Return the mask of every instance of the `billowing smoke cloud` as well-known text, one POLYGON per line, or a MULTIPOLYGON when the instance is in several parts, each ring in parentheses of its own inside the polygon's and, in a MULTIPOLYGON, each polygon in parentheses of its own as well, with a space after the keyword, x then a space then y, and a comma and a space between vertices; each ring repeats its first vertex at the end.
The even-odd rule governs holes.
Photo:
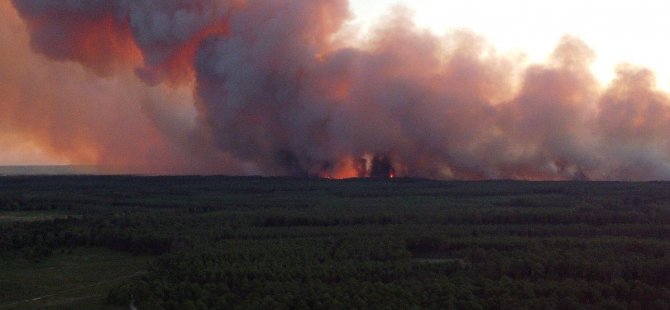
MULTIPOLYGON (((89 67, 87 59, 76 59, 87 67, 72 62, 52 61, 31 52, 30 47, 36 48, 35 38, 30 38, 26 32, 25 26, 9 2, 0 2, 0 67, 0 153, 10 153, 10 163, 17 163, 13 149, 33 149, 37 147, 59 162, 81 165, 100 165, 103 172, 168 173, 183 173, 218 172, 243 173, 241 169, 235 169, 239 164, 230 164, 224 152, 215 152, 200 132, 196 120, 196 112, 192 105, 192 91, 188 88, 150 87, 136 77, 129 66, 122 62, 125 54, 116 55, 103 53, 99 59, 109 59, 108 64, 123 64, 127 70, 117 67, 114 77, 101 77, 97 75, 99 67, 89 67), (27 141, 23 143, 10 142, 20 140, 27 141)), ((46 161, 42 158, 24 158, 30 163, 46 161)), ((66 54, 70 60, 79 55, 66 54)), ((50 54, 45 54, 51 58, 56 58, 50 54)))
MULTIPOLYGON (((76 161, 85 160, 103 164, 161 165, 161 172, 255 173, 270 175, 305 175, 329 177, 366 177, 409 176, 476 179, 499 178, 532 179, 618 179, 629 180, 670 179, 670 96, 657 89, 651 70, 622 65, 614 82, 604 89, 589 71, 596 54, 580 40, 565 36, 547 62, 526 66, 514 56, 501 55, 474 33, 458 32, 442 38, 415 26, 409 13, 399 8, 362 40, 347 38, 343 31, 350 16, 347 0, 123 0, 95 1, 11 0, 27 27, 32 49, 52 61, 16 54, 44 83, 26 83, 22 78, 36 80, 35 76, 6 75, 6 87, 11 99, 0 99, 0 109, 13 126, 54 153, 76 161), (51 75, 66 72, 71 75, 62 80, 51 75), (96 126, 92 133, 86 133, 87 126, 96 126)), ((3 14, 12 19, 11 7, 2 6, 3 14)))
POLYGON ((31 36, 31 46, 38 52, 57 60, 71 60, 79 62, 99 74, 106 75, 111 73, 120 65, 136 65, 143 61, 143 66, 137 68, 138 75, 151 84, 156 84, 167 79, 173 82, 187 82, 193 78, 192 62, 198 43, 207 35, 226 32, 226 15, 236 6, 235 1, 197 0, 170 0, 136 1, 120 0, 116 1, 100 0, 74 1, 16 0, 13 3, 30 28, 31 36))

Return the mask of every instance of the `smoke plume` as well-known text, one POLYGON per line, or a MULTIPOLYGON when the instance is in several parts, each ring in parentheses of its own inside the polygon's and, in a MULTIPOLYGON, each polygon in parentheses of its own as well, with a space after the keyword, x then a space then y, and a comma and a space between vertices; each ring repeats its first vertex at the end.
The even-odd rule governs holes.
POLYGON ((2 48, 0 79, 0 132, 11 132, 35 143, 51 154, 71 162, 130 167, 151 167, 151 173, 216 173, 317 176, 337 178, 410 176, 435 178, 564 180, 569 179, 619 180, 670 179, 670 96, 656 88, 654 73, 645 68, 621 64, 611 85, 601 86, 589 68, 597 55, 583 42, 574 37, 564 36, 547 62, 527 65, 516 56, 497 53, 483 38, 464 30, 442 37, 417 27, 408 11, 398 7, 371 31, 370 36, 358 37, 346 26, 351 17, 347 0, 90 0, 79 1, 11 0, 11 4, 0 4, 2 48))

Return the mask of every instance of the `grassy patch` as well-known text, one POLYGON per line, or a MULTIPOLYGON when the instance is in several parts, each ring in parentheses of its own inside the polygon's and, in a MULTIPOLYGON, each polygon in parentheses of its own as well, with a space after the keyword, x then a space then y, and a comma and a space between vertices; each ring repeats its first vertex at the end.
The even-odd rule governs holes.
POLYGON ((57 211, 7 211, 5 212, 0 212, 0 223, 25 222, 45 221, 57 219, 67 218, 73 215, 57 211))
POLYGON ((52 308, 81 309, 103 308, 106 294, 110 287, 117 285, 123 280, 143 273, 149 258, 136 256, 100 248, 77 248, 71 253, 62 253, 56 254, 38 263, 20 259, 0 259, 0 309, 52 308))

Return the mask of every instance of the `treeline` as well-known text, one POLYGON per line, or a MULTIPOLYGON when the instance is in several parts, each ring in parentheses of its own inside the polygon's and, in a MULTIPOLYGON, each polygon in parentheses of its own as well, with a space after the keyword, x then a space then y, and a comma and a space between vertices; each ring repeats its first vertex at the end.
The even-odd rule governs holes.
POLYGON ((633 211, 589 210, 580 209, 549 212, 530 212, 526 211, 502 212, 495 210, 454 212, 447 215, 437 215, 420 218, 401 214, 397 215, 389 214, 385 215, 363 216, 351 215, 347 216, 327 215, 322 216, 288 215, 273 215, 263 216, 256 219, 255 224, 261 227, 284 226, 329 226, 352 225, 382 225, 412 223, 448 225, 571 225, 584 224, 588 226, 599 226, 623 224, 666 225, 670 224, 670 212, 665 211, 644 213, 633 211))
POLYGON ((168 252, 177 241, 176 237, 172 234, 167 233, 156 227, 152 227, 143 222, 141 226, 130 226, 121 224, 121 221, 110 221, 102 219, 85 219, 72 218, 68 219, 58 219, 46 221, 18 223, 10 226, 6 225, 0 225, 0 249, 4 255, 16 254, 31 259, 38 260, 52 254, 55 249, 70 249, 80 246, 99 246, 129 252, 134 254, 157 255, 168 252))
MULTIPOLYGON (((164 256, 154 264, 150 273, 141 279, 127 282, 110 292, 109 301, 121 305, 133 300, 144 309, 230 309, 254 307, 267 308, 373 308, 500 309, 584 309, 591 308, 614 309, 666 309, 670 295, 667 285, 667 278, 654 277, 655 269, 667 266, 666 262, 649 260, 627 265, 637 272, 647 269, 645 274, 626 274, 611 268, 609 261, 596 262, 585 257, 577 257, 561 263, 561 255, 542 264, 527 258, 521 251, 510 257, 504 253, 476 248, 464 250, 465 259, 429 259, 417 260, 393 242, 385 246, 378 240, 367 243, 356 240, 338 240, 330 242, 309 242, 302 240, 285 241, 281 244, 274 241, 256 241, 244 243, 246 250, 231 250, 242 244, 235 242, 222 243, 217 251, 200 251, 164 256)), ((630 257, 631 262, 638 258, 630 257)))

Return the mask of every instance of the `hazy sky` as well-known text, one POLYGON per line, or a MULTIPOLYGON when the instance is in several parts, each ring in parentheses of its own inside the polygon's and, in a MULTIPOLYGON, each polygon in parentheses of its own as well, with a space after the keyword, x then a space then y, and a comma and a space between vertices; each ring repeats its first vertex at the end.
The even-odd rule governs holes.
POLYGON ((520 51, 527 54, 532 61, 543 61, 552 51, 561 37, 566 34, 576 35, 587 43, 598 54, 593 69, 600 80, 609 81, 613 76, 615 67, 618 63, 627 62, 652 68, 659 76, 659 86, 670 90, 670 44, 667 31, 670 27, 670 0, 596 0, 592 1, 576 0, 549 1, 545 0, 479 0, 457 1, 433 0, 351 0, 351 6, 358 16, 357 23, 368 24, 386 14, 391 6, 401 4, 414 9, 416 23, 440 33, 459 28, 466 28, 484 36, 502 51, 520 51))

